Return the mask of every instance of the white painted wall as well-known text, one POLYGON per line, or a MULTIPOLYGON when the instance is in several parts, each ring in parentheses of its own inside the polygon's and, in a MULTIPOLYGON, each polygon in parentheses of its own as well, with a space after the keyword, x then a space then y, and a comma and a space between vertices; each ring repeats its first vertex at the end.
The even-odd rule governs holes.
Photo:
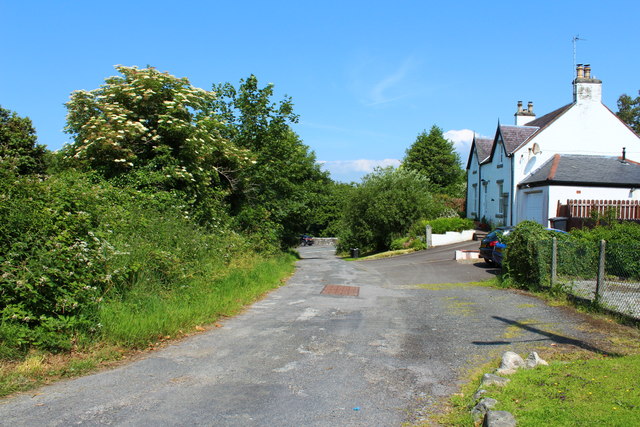
POLYGON ((466 210, 467 214, 467 218, 480 218, 478 210, 478 199, 480 186, 480 167, 475 149, 471 154, 470 166, 467 175, 467 206, 466 210))
POLYGON ((588 155, 621 156, 623 147, 627 147, 627 155, 629 159, 640 158, 640 139, 628 128, 609 110, 603 104, 590 102, 575 105, 558 118, 554 123, 543 130, 515 153, 516 159, 516 182, 520 181, 556 154, 577 154, 588 155), (535 142, 539 145, 541 152, 535 156, 530 150, 535 142))
POLYGON ((473 240, 473 237, 475 233, 475 230, 464 230, 460 232, 447 232, 444 234, 432 234, 432 242, 431 247, 446 245, 456 243, 473 240))
MULTIPOLYGON (((514 153, 515 177, 515 186, 556 154, 572 154, 618 156, 622 156, 622 148, 626 147, 628 159, 640 159, 640 139, 621 122, 612 112, 599 102, 588 102, 584 101, 573 106, 548 127, 514 153), (535 156, 530 150, 536 142, 542 151, 535 156)), ((518 199, 520 193, 516 193, 516 204, 521 203, 518 199)), ((522 217, 518 216, 516 223, 521 221, 522 217)))
POLYGON ((480 217, 485 217, 493 226, 506 225, 511 225, 510 220, 510 207, 507 207, 506 212, 500 213, 500 180, 502 184, 503 193, 507 193, 511 194, 511 158, 508 157, 501 139, 499 137, 492 161, 489 163, 482 165, 482 178, 486 183, 481 183, 481 192, 480 197, 481 213, 480 217))
MULTIPOLYGON (((507 158, 502 141, 498 141, 492 162, 478 166, 477 159, 472 162, 468 178, 468 202, 473 197, 473 208, 467 210, 468 216, 472 217, 471 213, 476 212, 479 198, 480 210, 476 215, 480 218, 485 217, 495 225, 502 223, 509 225, 516 224, 526 217, 527 207, 520 204, 525 194, 523 190, 518 190, 517 185, 524 179, 556 154, 572 154, 618 156, 622 155, 622 148, 626 147, 627 157, 632 160, 640 161, 640 139, 611 112, 601 101, 602 88, 600 84, 586 83, 578 83, 574 88, 574 105, 551 124, 514 153, 512 158, 507 158), (509 192, 510 206, 500 219, 498 185, 499 180, 503 181, 504 192, 509 192), (538 154, 533 154, 531 149, 536 142, 541 150, 538 154), (512 219, 510 211, 512 202, 515 207, 512 219), (479 183, 479 177, 487 181, 486 185, 479 183), (477 183, 477 192, 473 192, 473 183, 477 183), (480 169, 476 175, 472 173, 475 167, 480 169), (514 176, 512 181, 511 172, 512 163, 514 176)), ((547 222, 549 217, 554 217, 559 194, 554 193, 562 188, 569 188, 569 192, 583 190, 577 188, 552 186, 552 195, 547 187, 544 191, 545 201, 539 218, 541 222, 547 222)), ((572 196, 567 198, 606 198, 597 194, 606 193, 608 199, 622 199, 626 197, 612 195, 619 194, 611 189, 590 190, 584 189, 583 197, 572 196)))

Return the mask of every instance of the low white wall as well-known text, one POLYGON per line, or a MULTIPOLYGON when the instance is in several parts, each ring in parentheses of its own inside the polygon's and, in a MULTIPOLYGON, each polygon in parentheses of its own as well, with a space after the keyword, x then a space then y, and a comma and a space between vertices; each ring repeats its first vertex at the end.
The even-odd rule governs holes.
POLYGON ((321 246, 328 246, 333 245, 333 246, 337 245, 337 243, 338 239, 334 237, 322 238, 320 238, 314 237, 314 245, 321 246))
POLYGON ((475 230, 465 230, 461 232, 447 232, 444 234, 432 234, 432 247, 445 245, 467 241, 472 240, 475 232, 475 230))

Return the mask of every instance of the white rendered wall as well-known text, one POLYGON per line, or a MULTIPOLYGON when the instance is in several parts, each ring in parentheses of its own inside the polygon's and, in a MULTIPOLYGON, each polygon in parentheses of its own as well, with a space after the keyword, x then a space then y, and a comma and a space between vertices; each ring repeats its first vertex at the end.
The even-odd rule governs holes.
MULTIPOLYGON (((545 129, 514 153, 514 161, 515 165, 514 178, 515 186, 556 154, 571 154, 617 156, 622 156, 622 148, 626 146, 627 158, 632 159, 640 159, 640 139, 600 102, 582 101, 572 107, 545 129), (541 151, 535 156, 530 149, 536 142, 541 151)), ((518 216, 516 223, 521 220, 518 216)), ((516 205, 520 202, 516 199, 516 205)))
POLYGON ((465 230, 460 232, 447 232, 444 234, 432 234, 431 247, 440 246, 472 240, 476 230, 465 230))
POLYGON ((467 175, 467 218, 481 217, 478 211, 478 193, 481 186, 480 183, 480 166, 474 149, 471 154, 470 166, 467 175))
POLYGON ((489 163, 482 165, 482 179, 488 183, 480 185, 480 199, 481 211, 480 218, 484 217, 493 225, 511 225, 510 218, 510 212, 511 206, 509 206, 504 214, 500 214, 500 199, 498 182, 502 179, 503 191, 511 194, 511 158, 507 156, 501 138, 498 139, 492 161, 489 163))

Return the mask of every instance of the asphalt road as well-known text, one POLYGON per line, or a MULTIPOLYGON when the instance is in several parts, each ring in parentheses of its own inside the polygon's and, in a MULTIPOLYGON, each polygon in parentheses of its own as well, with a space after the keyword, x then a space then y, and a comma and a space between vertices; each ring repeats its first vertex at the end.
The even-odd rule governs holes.
MULTIPOLYGON (((397 426, 426 416, 438 407, 438 400, 456 391, 460 374, 469 362, 478 363, 509 349, 523 352, 535 346, 569 342, 579 346, 588 346, 589 337, 580 332, 578 318, 543 304, 539 300, 513 292, 477 286, 436 285, 480 280, 496 273, 481 263, 459 264, 452 260, 454 248, 434 249, 400 257, 374 261, 346 262, 334 257, 332 247, 300 247, 302 258, 288 284, 273 292, 240 315, 224 321, 223 326, 189 338, 119 368, 59 383, 0 402, 0 424, 8 426, 111 425, 157 426, 162 425, 257 426, 397 426), (321 293, 326 285, 357 287, 358 297, 321 293)), ((354 288, 332 288, 336 291, 354 291, 354 288)), ((457 247, 477 247, 477 242, 457 247)))

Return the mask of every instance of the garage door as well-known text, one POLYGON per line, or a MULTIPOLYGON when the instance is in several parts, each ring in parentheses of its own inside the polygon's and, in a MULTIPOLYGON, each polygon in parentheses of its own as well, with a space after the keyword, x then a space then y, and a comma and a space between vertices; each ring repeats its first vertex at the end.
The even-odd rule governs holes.
POLYGON ((522 220, 530 220, 535 221, 545 226, 543 216, 544 213, 543 208, 543 195, 542 191, 538 191, 534 192, 525 193, 522 220))

